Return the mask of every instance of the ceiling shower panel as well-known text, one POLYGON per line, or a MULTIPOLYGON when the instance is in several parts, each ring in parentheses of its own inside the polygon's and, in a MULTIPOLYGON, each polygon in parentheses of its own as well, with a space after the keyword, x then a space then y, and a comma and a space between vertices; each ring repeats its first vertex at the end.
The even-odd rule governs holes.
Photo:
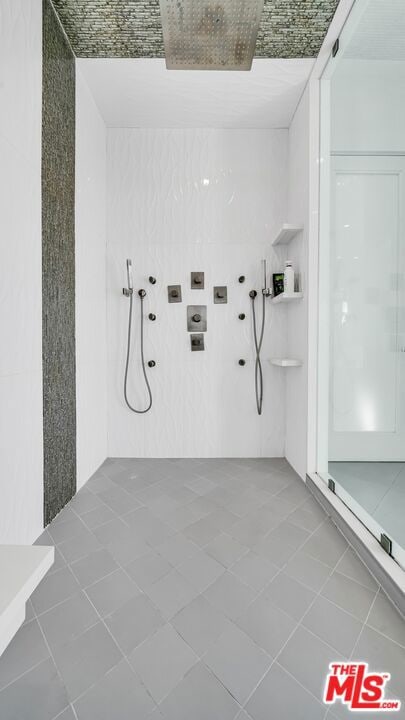
POLYGON ((264 4, 264 0, 160 0, 160 6, 167 69, 189 70, 250 70, 255 51, 257 36, 264 4))

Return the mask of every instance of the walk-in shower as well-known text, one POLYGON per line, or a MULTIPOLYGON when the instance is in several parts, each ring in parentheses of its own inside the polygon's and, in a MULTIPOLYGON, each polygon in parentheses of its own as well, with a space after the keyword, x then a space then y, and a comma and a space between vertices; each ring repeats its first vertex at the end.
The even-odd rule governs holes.
MULTIPOLYGON (((124 396, 126 404, 131 411, 138 414, 143 414, 147 412, 151 409, 153 400, 152 393, 145 366, 144 349, 144 299, 147 292, 143 289, 138 290, 138 295, 140 299, 140 356, 143 374, 148 394, 148 403, 146 409, 137 409, 132 406, 128 398, 128 378, 131 349, 132 327, 133 303, 133 296, 134 292, 133 288, 132 259, 126 259, 127 277, 127 288, 123 288, 123 294, 128 297, 130 303, 129 308, 126 359, 124 377, 124 396)), ((149 279, 154 285, 155 278, 149 279)))
POLYGON ((257 411, 260 416, 262 413, 264 384, 263 383, 263 372, 261 358, 261 351, 264 335, 266 312, 266 298, 271 295, 271 290, 267 285, 267 264, 265 258, 262 261, 263 276, 262 299, 262 317, 260 333, 258 332, 255 302, 257 295, 257 291, 252 289, 249 293, 249 297, 251 298, 254 342, 256 355, 255 362, 255 391, 257 411))

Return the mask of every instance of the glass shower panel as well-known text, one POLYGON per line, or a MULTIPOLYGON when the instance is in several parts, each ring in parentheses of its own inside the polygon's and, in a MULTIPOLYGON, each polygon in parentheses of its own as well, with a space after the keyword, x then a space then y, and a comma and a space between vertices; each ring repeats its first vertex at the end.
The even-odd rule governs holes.
POLYGON ((379 540, 383 534, 392 541, 392 554, 405 568, 405 366, 405 93, 405 42, 391 46, 389 26, 405 24, 405 5, 397 3, 386 5, 373 0, 357 0, 341 36, 339 54, 330 60, 321 83, 321 211, 320 232, 319 453, 318 472, 326 480, 334 479, 337 494, 379 540))

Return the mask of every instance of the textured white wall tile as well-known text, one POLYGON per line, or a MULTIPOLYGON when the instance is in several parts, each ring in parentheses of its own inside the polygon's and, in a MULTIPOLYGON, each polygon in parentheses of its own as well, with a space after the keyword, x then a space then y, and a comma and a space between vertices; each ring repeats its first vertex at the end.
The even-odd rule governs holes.
POLYGON ((41 295, 41 197, 40 176, 34 172, 30 165, 16 153, 15 148, 0 137, 0 214, 2 231, 0 237, 1 258, 0 309, 0 326, 2 330, 2 349, 0 353, 0 376, 5 375, 26 372, 41 368, 42 338, 41 295))
POLYGON ((1 349, 0 354, 0 543, 32 543, 42 530, 43 502, 42 431, 42 350, 41 187, 42 4, 41 0, 0 0, 0 298, 1 349))
POLYGON ((76 201, 75 210, 76 256, 76 376, 77 446, 77 487, 81 487, 107 456, 107 428, 106 309, 106 129, 85 81, 78 70, 76 77, 76 201))
MULTIPOLYGON (((263 348, 265 391, 263 416, 257 416, 254 395, 254 358, 249 289, 261 287, 260 258, 268 257, 271 273, 281 268, 269 244, 273 231, 285 220, 286 198, 287 131, 168 130, 108 130, 108 366, 109 398, 108 418, 109 456, 282 456, 284 449, 284 370, 270 366, 266 358, 284 353, 286 344, 285 307, 267 305, 267 325, 263 348), (135 288, 146 287, 145 315, 155 311, 158 320, 145 323, 145 359, 156 359, 157 366, 149 371, 154 397, 153 411, 142 417, 130 413, 123 401, 123 377, 125 360, 128 302, 121 292, 126 283, 125 258, 133 258, 135 288), (191 353, 186 324, 186 304, 208 304, 208 328, 205 352, 191 353), (167 284, 182 283, 183 303, 167 304, 167 284), (228 305, 213 305, 212 286, 228 285, 228 305), (205 271, 205 291, 190 290, 190 271, 205 271), (153 287, 146 279, 151 273, 159 279, 153 287), (246 357, 248 364, 241 369, 237 359, 246 357), (242 286, 237 280, 242 273, 248 278, 242 286), (240 312, 248 314, 245 322, 237 319, 240 312)), ((147 400, 139 362, 139 298, 134 296, 134 343, 129 386, 132 401, 141 407, 147 400)))
POLYGON ((0 544, 31 544, 42 531, 43 495, 42 419, 41 415, 42 403, 42 370, 34 372, 0 377, 0 459, 0 544))
POLYGON ((287 356, 303 360, 303 366, 286 370, 286 430, 285 447, 287 459, 298 473, 304 478, 307 470, 307 442, 308 382, 307 360, 308 354, 308 290, 307 285, 308 263, 309 178, 309 91, 306 90, 299 105, 289 132, 289 182, 287 222, 303 226, 304 230, 286 248, 280 247, 280 257, 291 260, 295 271, 299 274, 301 287, 305 299, 289 306, 287 332, 288 337, 287 356))
POLYGON ((268 242, 284 211, 286 186, 286 153, 287 131, 241 130, 110 130, 109 135, 109 167, 110 201, 113 208, 118 202, 125 203, 126 213, 115 213, 113 231, 109 235, 109 243, 126 242, 135 237, 138 243, 237 243, 268 242))
POLYGON ((21 156, 30 163, 36 172, 41 153, 41 146, 38 142, 38 136, 41 132, 41 98, 38 94, 42 81, 42 0, 0 0, 0 135, 13 145, 17 155, 21 156))

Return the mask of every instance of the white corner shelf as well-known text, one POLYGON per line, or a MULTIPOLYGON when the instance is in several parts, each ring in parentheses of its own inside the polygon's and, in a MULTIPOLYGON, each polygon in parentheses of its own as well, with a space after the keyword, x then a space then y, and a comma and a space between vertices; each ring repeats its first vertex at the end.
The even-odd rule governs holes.
POLYGON ((285 358, 270 358, 269 362, 273 365, 281 367, 298 367, 303 365, 302 361, 297 359, 285 358))
POLYGON ((302 299, 303 297, 303 292, 295 292, 293 293, 281 293, 272 298, 272 304, 275 304, 291 302, 302 299))
POLYGON ((303 226, 297 226, 289 224, 283 224, 280 230, 277 235, 272 242, 272 246, 283 245, 288 244, 297 234, 303 230, 303 226))

